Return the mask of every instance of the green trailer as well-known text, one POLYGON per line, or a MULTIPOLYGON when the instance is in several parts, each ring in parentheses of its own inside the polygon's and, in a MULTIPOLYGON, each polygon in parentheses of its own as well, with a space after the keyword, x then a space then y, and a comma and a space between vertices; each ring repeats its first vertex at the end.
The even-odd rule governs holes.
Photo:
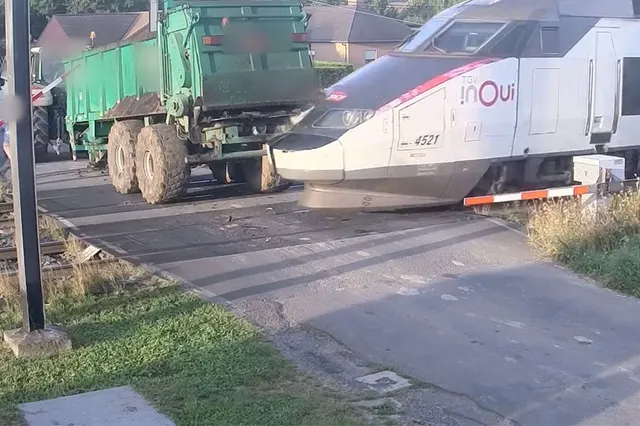
POLYGON ((276 175, 266 155, 267 144, 271 138, 288 130, 302 111, 308 108, 322 93, 312 61, 306 30, 308 18, 300 3, 285 0, 201 1, 184 2, 164 0, 160 9, 151 2, 150 39, 118 44, 88 50, 64 63, 66 71, 73 70, 67 78, 66 125, 74 158, 84 150, 92 163, 107 164, 112 184, 119 193, 141 192, 148 204, 166 203, 179 197, 185 192, 192 166, 208 165, 219 182, 247 182, 255 191, 269 192, 284 189, 289 185, 276 175))

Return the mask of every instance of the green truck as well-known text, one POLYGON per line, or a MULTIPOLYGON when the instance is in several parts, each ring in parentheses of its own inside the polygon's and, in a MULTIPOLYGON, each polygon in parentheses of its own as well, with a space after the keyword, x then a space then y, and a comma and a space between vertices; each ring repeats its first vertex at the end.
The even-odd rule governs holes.
POLYGON ((112 184, 122 194, 140 192, 149 204, 167 203, 184 194, 193 166, 208 165, 217 180, 224 183, 244 182, 257 192, 271 192, 286 188, 289 184, 276 175, 268 160, 266 145, 271 138, 290 129, 298 116, 323 94, 312 61, 306 30, 309 16, 302 9, 302 4, 290 0, 190 1, 163 0, 160 9, 154 0, 150 3, 150 38, 91 49, 64 62, 65 71, 71 71, 66 80, 66 125, 74 158, 81 151, 87 152, 91 163, 107 163, 112 184))

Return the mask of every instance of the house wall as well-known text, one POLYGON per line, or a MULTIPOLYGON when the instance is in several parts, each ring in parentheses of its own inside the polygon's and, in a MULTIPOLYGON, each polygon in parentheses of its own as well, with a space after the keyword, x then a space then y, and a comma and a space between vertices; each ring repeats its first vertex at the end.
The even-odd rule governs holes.
POLYGON ((70 39, 54 16, 49 22, 38 39, 36 45, 43 48, 43 61, 52 60, 56 60, 74 55, 82 51, 85 47, 88 40, 76 40, 70 39))
POLYGON ((352 64, 357 67, 365 65, 365 53, 368 51, 376 51, 377 57, 381 57, 397 47, 400 43, 372 43, 368 44, 316 42, 311 44, 311 48, 315 55, 314 59, 319 61, 342 62, 347 62, 352 64))
POLYGON ((348 56, 348 47, 346 43, 316 42, 311 44, 311 49, 314 54, 314 60, 334 62, 347 62, 348 56))
POLYGON ((348 51, 349 55, 348 62, 352 64, 357 68, 366 64, 365 59, 365 53, 368 51, 376 51, 377 56, 378 58, 386 54, 397 47, 401 43, 397 42, 392 43, 382 43, 362 44, 350 43, 348 51))
POLYGON ((43 47, 46 45, 50 46, 58 44, 63 45, 69 41, 68 37, 55 17, 47 24, 37 41, 37 46, 43 47))

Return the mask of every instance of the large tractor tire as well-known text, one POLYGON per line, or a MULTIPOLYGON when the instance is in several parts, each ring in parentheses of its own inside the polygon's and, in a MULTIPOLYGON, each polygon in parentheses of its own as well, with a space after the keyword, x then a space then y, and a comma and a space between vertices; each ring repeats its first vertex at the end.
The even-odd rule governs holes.
POLYGON ((252 191, 263 193, 271 193, 283 191, 287 189, 291 186, 291 182, 287 181, 276 174, 268 159, 265 157, 264 157, 253 160, 249 160, 242 163, 242 170, 248 184, 252 191))
POLYGON ((46 157, 48 152, 49 138, 49 125, 48 112, 46 107, 34 107, 33 114, 33 125, 34 153, 36 162, 42 162, 46 157))
POLYGON ((176 127, 165 124, 156 124, 142 128, 138 138, 136 150, 137 168, 136 173, 143 198, 150 204, 159 204, 169 202, 185 193, 191 172, 189 165, 184 162, 187 151, 186 143, 177 136, 176 127))
POLYGON ((138 182, 136 172, 136 147, 138 135, 144 126, 143 122, 136 120, 118 121, 112 126, 108 137, 107 152, 108 169, 112 184, 116 191, 122 194, 131 194, 139 191, 138 182))

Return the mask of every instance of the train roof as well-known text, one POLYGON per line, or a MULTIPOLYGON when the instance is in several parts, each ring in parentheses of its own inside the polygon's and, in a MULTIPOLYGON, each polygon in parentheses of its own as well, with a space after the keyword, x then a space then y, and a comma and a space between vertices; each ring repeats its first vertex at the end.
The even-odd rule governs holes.
POLYGON ((622 18, 640 18, 640 0, 470 0, 453 7, 457 19, 520 20, 556 21, 563 17, 622 18))

